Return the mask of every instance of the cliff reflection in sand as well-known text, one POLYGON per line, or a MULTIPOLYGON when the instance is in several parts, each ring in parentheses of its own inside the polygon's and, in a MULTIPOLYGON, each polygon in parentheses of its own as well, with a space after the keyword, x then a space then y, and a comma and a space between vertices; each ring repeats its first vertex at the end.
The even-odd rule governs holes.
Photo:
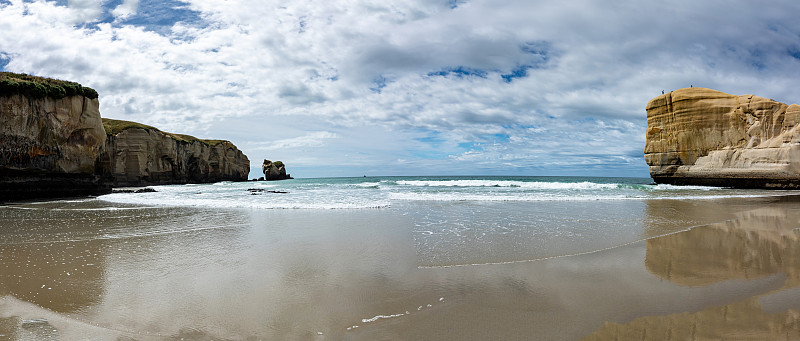
POLYGON ((586 339, 651 339, 655 340, 710 339, 746 339, 795 340, 800 339, 800 298, 795 295, 800 284, 800 209, 796 198, 775 199, 770 205, 736 214, 734 219, 695 228, 689 231, 648 240, 645 264, 648 271, 661 278, 680 285, 696 287, 732 280, 750 280, 772 276, 786 277, 780 289, 764 292, 735 303, 707 308, 700 311, 658 316, 640 317, 626 324, 608 323, 586 339))

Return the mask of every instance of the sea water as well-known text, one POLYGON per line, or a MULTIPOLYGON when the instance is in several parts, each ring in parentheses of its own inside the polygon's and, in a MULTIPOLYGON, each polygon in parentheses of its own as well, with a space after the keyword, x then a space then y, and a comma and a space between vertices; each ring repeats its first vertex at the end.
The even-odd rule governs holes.
POLYGON ((153 187, 158 191, 153 193, 120 193, 101 196, 100 201, 123 205, 262 210, 285 209, 304 211, 339 209, 353 215, 363 210, 381 210, 408 218, 417 251, 419 266, 451 266, 526 261, 592 252, 678 231, 722 218, 711 212, 701 221, 682 219, 679 212, 669 206, 676 201, 710 201, 716 199, 785 195, 783 191, 764 191, 698 186, 674 186, 654 183, 646 178, 561 177, 440 177, 376 177, 299 179, 271 182, 227 182, 153 187), (665 206, 656 210, 673 216, 645 214, 655 206, 665 206))
POLYGON ((155 186, 157 193, 120 193, 101 196, 100 200, 123 204, 137 204, 159 206, 187 206, 217 208, 293 209, 357 209, 388 208, 410 202, 449 202, 453 203, 508 202, 531 202, 558 201, 562 202, 673 199, 709 199, 779 195, 781 191, 760 191, 700 186, 677 186, 657 184, 646 178, 554 177, 365 177, 361 178, 328 178, 298 179, 269 182, 223 182, 211 184, 197 184, 162 186, 155 186))

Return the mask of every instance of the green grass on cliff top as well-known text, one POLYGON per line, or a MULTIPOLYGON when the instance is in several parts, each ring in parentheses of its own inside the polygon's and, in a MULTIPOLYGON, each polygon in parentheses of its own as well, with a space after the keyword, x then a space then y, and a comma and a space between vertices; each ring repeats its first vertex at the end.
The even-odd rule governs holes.
POLYGON ((0 72, 0 96, 8 96, 20 94, 36 98, 42 98, 49 97, 59 99, 69 96, 81 95, 91 99, 98 99, 98 94, 94 89, 83 86, 79 83, 23 74, 7 72, 0 72))
POLYGON ((177 141, 191 143, 196 141, 210 146, 214 146, 221 143, 229 143, 229 141, 223 140, 217 140, 201 139, 188 135, 164 132, 154 127, 135 122, 120 120, 106 118, 102 118, 102 122, 107 135, 115 136, 124 130, 136 128, 148 130, 154 130, 162 133, 177 141))

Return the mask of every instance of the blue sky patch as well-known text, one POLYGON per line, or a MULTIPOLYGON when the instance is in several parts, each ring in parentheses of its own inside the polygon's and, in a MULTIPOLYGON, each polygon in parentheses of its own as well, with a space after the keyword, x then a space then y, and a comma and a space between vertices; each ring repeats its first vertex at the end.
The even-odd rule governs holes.
POLYGON ((524 78, 528 76, 528 70, 533 69, 540 69, 546 67, 553 55, 553 50, 550 42, 544 41, 534 41, 530 42, 526 42, 519 47, 524 56, 523 61, 508 73, 500 75, 507 84, 518 78, 524 78))
POLYGON ((5 71, 6 64, 7 65, 10 61, 10 57, 8 57, 5 53, 1 52, 0 53, 0 71, 5 71))
POLYGON ((443 159, 447 158, 450 154, 442 151, 434 150, 409 150, 409 154, 415 158, 424 159, 443 159))
POLYGON ((462 66, 458 66, 456 67, 446 67, 438 71, 430 72, 427 75, 430 77, 439 76, 446 77, 452 75, 459 78, 475 76, 477 77, 486 78, 489 72, 479 69, 462 66))
POLYGON ((197 25, 203 22, 199 11, 195 11, 188 9, 188 5, 182 2, 171 0, 160 1, 150 0, 140 0, 138 7, 137 13, 124 21, 125 24, 130 24, 140 26, 158 31, 160 27, 170 27, 179 22, 185 23, 191 25, 197 25))
POLYGON ((482 150, 482 144, 477 142, 463 142, 458 144, 458 147, 464 150, 473 150, 478 149, 482 150))
POLYGON ((378 93, 381 93, 383 88, 385 88, 387 83, 387 79, 382 75, 377 76, 374 80, 373 78, 372 84, 374 85, 369 88, 372 92, 378 93))
POLYGON ((427 132, 428 136, 417 138, 413 138, 413 141, 414 140, 431 145, 433 147, 437 147, 441 145, 441 144, 445 142, 445 139, 441 137, 441 133, 437 131, 431 130, 427 132))
POLYGON ((501 75, 501 76, 506 83, 509 83, 513 81, 513 79, 518 78, 524 78, 528 76, 528 74, 527 70, 528 70, 534 67, 530 65, 521 65, 512 70, 510 73, 501 75))
POLYGON ((458 7, 458 6, 467 2, 466 0, 448 0, 448 4, 451 9, 454 9, 458 7))
POLYGON ((790 56, 798 60, 800 60, 800 50, 796 49, 789 49, 787 52, 790 56))

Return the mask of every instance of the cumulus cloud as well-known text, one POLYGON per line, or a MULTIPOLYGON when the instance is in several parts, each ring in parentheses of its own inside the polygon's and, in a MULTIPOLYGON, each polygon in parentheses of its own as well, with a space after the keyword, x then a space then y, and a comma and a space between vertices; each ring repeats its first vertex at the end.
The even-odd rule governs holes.
POLYGON ((97 89, 101 95, 101 112, 107 117, 140 121, 171 131, 232 140, 257 161, 267 142, 280 144, 309 172, 297 176, 328 175, 314 169, 314 164, 346 159, 352 167, 342 169, 339 175, 358 174, 362 168, 375 173, 455 173, 478 165, 481 173, 647 175, 641 152, 645 126, 644 105, 662 91, 695 85, 738 94, 752 93, 790 103, 798 102, 795 89, 800 75, 800 24, 793 17, 800 3, 774 0, 769 6, 745 1, 679 1, 666 4, 625 0, 612 3, 503 0, 440 1, 400 0, 377 2, 368 0, 315 2, 299 0, 270 3, 248 0, 210 1, 121 1, 81 0, 57 2, 15 0, 0 3, 0 31, 14 33, 0 35, 0 67, 6 70, 74 80, 97 89))
POLYGON ((111 13, 117 20, 125 19, 131 16, 136 14, 138 9, 139 0, 124 0, 123 2, 112 10, 111 13))

